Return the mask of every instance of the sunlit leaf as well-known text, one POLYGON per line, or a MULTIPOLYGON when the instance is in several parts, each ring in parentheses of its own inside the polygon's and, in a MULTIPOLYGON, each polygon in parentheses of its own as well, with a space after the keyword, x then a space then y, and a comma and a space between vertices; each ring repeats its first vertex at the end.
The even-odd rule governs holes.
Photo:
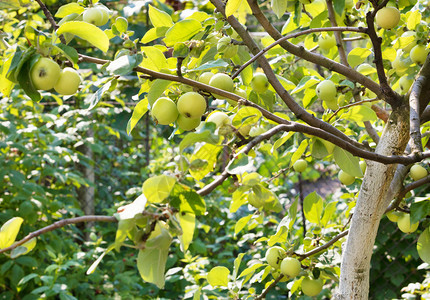
POLYGON ((311 193, 305 197, 304 202, 304 213, 307 220, 312 223, 316 224, 320 224, 321 219, 323 210, 323 201, 321 197, 315 192, 311 193))
POLYGON ((285 11, 286 12, 288 0, 271 0, 271 5, 272 9, 279 19, 280 18, 284 15, 285 11))
POLYGON ((100 88, 90 97, 88 101, 90 104, 87 110, 90 110, 94 108, 99 102, 102 98, 105 93, 110 89, 112 85, 116 84, 116 80, 113 78, 109 80, 100 88))
POLYGON ((137 260, 137 264, 138 270, 143 280, 154 284, 160 289, 164 288, 165 282, 165 275, 164 275, 168 253, 169 253, 168 249, 151 248, 151 249, 146 248, 139 251, 137 260))
POLYGON ((420 257, 423 261, 429 264, 430 264, 430 228, 428 227, 421 233, 418 239, 417 244, 417 250, 420 257))
POLYGON ((13 217, 4 224, 3 225, 0 230, 0 249, 6 248, 12 245, 15 241, 21 226, 24 220, 20 217, 13 217))
POLYGON ((245 226, 246 226, 251 219, 253 215, 251 213, 250 215, 243 217, 236 222, 234 231, 236 236, 245 226))
POLYGON ((361 121, 359 122, 368 121, 373 121, 377 120, 377 116, 374 110, 373 110, 369 107, 364 105, 360 105, 358 106, 354 106, 348 109, 347 112, 342 114, 342 118, 344 118, 353 121, 361 121))
POLYGON ((133 113, 127 125, 127 133, 129 136, 131 132, 141 118, 148 110, 148 99, 145 97, 143 100, 139 101, 135 107, 134 108, 133 113))
POLYGON ((179 22, 174 25, 166 32, 164 40, 165 44, 169 47, 173 45, 178 42, 182 42, 186 41, 190 39, 195 35, 202 30, 202 25, 199 21, 191 19, 187 19, 179 22))
POLYGON ((228 0, 226 5, 225 14, 226 12, 226 17, 228 17, 234 14, 239 8, 243 0, 228 0))
POLYGON ((84 11, 84 7, 75 2, 73 2, 61 6, 55 15, 56 18, 62 18, 74 13, 80 14, 84 11))
POLYGON ((348 55, 347 60, 351 67, 354 67, 362 63, 366 60, 368 56, 370 56, 372 52, 369 49, 365 48, 356 47, 351 50, 348 55))
POLYGON ((15 248, 11 251, 10 257, 13 259, 14 259, 22 255, 24 255, 28 253, 32 250, 33 250, 37 243, 37 240, 35 236, 34 238, 33 238, 21 245, 15 248))
POLYGON ((77 36, 85 40, 102 51, 107 52, 109 48, 109 39, 105 32, 96 26, 92 24, 86 22, 80 21, 71 21, 63 24, 58 28, 57 33, 59 35, 66 33, 69 33, 77 36))
POLYGON ((144 194, 150 203, 159 203, 163 201, 169 196, 172 189, 176 182, 176 179, 173 177, 165 175, 158 175, 160 176, 155 176, 148 179, 144 182, 142 189, 144 194))
POLYGON ((185 252, 188 248, 193 239, 194 232, 195 228, 195 215, 191 213, 181 212, 183 213, 178 213, 178 217, 181 228, 183 233, 182 234, 179 238, 180 241, 181 251, 185 252))
POLYGON ((230 273, 229 269, 223 266, 215 266, 217 267, 212 268, 207 275, 207 280, 210 285, 214 287, 219 286, 227 287, 228 285, 229 279, 228 281, 228 276, 230 273))
POLYGON ((336 163, 343 171, 353 176, 358 177, 363 177, 363 174, 359 165, 359 161, 358 157, 353 156, 352 154, 339 147, 336 146, 334 149, 333 155, 336 163))
POLYGON ((170 27, 174 24, 170 15, 165 12, 158 9, 151 5, 149 5, 148 13, 152 24, 155 27, 170 27))

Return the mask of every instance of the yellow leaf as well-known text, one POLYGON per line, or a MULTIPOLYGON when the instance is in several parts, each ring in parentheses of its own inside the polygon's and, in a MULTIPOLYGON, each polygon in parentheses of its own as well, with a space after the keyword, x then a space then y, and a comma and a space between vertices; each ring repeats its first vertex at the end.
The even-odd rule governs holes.
POLYGON ((109 48, 109 39, 105 32, 96 26, 92 24, 86 22, 80 21, 71 21, 63 24, 58 28, 57 33, 59 35, 66 33, 69 33, 77 36, 87 41, 94 46, 98 48, 104 52, 107 52, 109 48))

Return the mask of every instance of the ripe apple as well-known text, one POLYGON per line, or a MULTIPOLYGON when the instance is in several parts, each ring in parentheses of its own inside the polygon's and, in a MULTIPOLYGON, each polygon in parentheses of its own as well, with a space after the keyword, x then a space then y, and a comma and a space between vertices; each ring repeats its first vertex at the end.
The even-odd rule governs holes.
POLYGON ((102 14, 102 19, 99 24, 102 24, 96 26, 102 26, 106 24, 109 20, 109 18, 111 13, 109 9, 105 6, 100 4, 98 4, 94 7, 100 9, 100 10, 102 14))
POLYGON ((336 45, 336 40, 334 35, 326 35, 325 37, 321 35, 320 35, 318 39, 318 43, 319 47, 323 50, 329 50, 336 45))
POLYGON ((410 176, 411 176, 414 181, 415 179, 415 181, 423 178, 427 176, 428 174, 427 170, 423 167, 420 165, 413 165, 410 170, 410 176))
POLYGON ((383 8, 377 11, 375 18, 376 24, 380 27, 386 29, 391 29, 397 26, 400 20, 400 13, 398 9, 394 7, 383 7, 383 8))
POLYGON ((297 172, 298 172, 302 173, 301 172, 305 171, 305 170, 307 167, 307 161, 303 159, 298 159, 293 165, 293 169, 297 172))
POLYGON ((101 26, 105 24, 102 24, 102 22, 104 20, 104 16, 102 10, 98 8, 94 7, 92 7, 87 9, 86 9, 83 14, 83 21, 89 23, 90 23, 96 26, 101 26))
POLYGON ((196 92, 188 92, 179 97, 177 104, 177 108, 180 114, 181 114, 188 118, 200 118, 206 110, 206 101, 204 97, 196 92))
POLYGON ((157 99, 154 103, 151 110, 151 114, 158 124, 163 125, 167 125, 173 123, 178 117, 178 110, 176 105, 170 98, 164 97, 160 97, 162 98, 157 99))
POLYGON ((193 118, 189 118, 181 114, 180 113, 178 117, 176 120, 179 130, 180 129, 183 131, 188 131, 192 130, 196 128, 200 125, 201 119, 201 117, 193 118))
POLYGON ((335 84, 330 80, 323 80, 317 85, 316 89, 316 93, 319 99, 320 99, 327 102, 332 102, 336 99, 337 91, 335 84))
POLYGON ((277 269, 279 269, 282 261, 286 254, 284 249, 278 246, 273 246, 266 251, 265 258, 268 264, 274 268, 277 269))
POLYGON ((413 47, 410 52, 410 57, 413 62, 417 64, 423 64, 425 61, 430 51, 430 49, 427 48, 423 45, 417 45, 413 47))
MULTIPOLYGON (((229 92, 233 92, 234 90, 234 83, 230 76, 224 73, 218 73, 214 75, 213 76, 209 81, 209 85, 215 87, 229 92)), ((214 96, 218 99, 224 99, 224 97, 219 95, 214 94, 214 96)))
POLYGON ((397 222, 398 227, 402 232, 407 233, 411 233, 416 231, 419 225, 419 222, 412 224, 411 225, 410 214, 403 213, 398 219, 397 222))
POLYGON ((211 78, 213 77, 214 73, 210 72, 205 72, 203 73, 199 76, 198 81, 204 84, 209 84, 211 78))
POLYGON ((41 57, 32 67, 30 71, 30 77, 34 87, 39 90, 49 90, 53 88, 57 82, 60 76, 61 70, 59 66, 56 62, 51 59, 45 57, 41 57))
POLYGON ((63 95, 72 95, 76 93, 78 89, 81 79, 78 73, 75 69, 69 67, 65 67, 61 72, 58 80, 54 86, 55 91, 60 94, 63 95))
POLYGON ((263 93, 268 89, 269 85, 268 79, 264 73, 255 73, 251 81, 251 88, 257 93, 263 93))
POLYGON ((412 85, 413 81, 413 79, 409 79, 407 75, 403 75, 399 80, 399 87, 401 91, 402 95, 403 94, 407 93, 412 85))
POLYGON ((231 124, 231 120, 226 113, 219 111, 215 111, 211 113, 206 120, 206 122, 212 122, 216 124, 216 128, 222 127, 223 125, 227 125, 231 124))
POLYGON ((347 173, 342 170, 341 170, 338 175, 338 177, 341 183, 345 185, 349 185, 355 182, 355 177, 347 173))
POLYGON ((387 213, 386 214, 387 218, 392 222, 397 222, 399 218, 404 214, 398 211, 396 211, 392 210, 387 213))
POLYGON ((302 292, 306 295, 312 297, 317 295, 322 291, 323 283, 322 279, 321 278, 317 279, 312 279, 308 277, 307 277, 302 280, 301 285, 302 292))
POLYGON ((283 274, 291 278, 293 278, 295 277, 300 273, 301 269, 301 265, 300 261, 295 258, 289 257, 287 257, 283 259, 280 266, 280 270, 282 273, 283 274))

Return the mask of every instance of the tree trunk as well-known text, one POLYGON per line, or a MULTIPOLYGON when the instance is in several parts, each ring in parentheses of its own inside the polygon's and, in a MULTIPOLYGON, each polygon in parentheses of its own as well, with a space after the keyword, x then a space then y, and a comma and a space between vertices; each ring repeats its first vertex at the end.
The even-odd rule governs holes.
MULTIPOLYGON (((345 249, 342 256, 341 272, 339 289, 335 295, 335 299, 349 300, 368 299, 370 262, 374 244, 380 220, 390 200, 386 197, 396 169, 396 165, 386 165, 371 161, 367 161, 367 168, 359 194, 353 215, 345 249)), ((395 155, 402 154, 406 146, 409 139, 409 109, 405 106, 401 106, 393 110, 378 144, 376 148, 375 152, 383 155, 395 155)))

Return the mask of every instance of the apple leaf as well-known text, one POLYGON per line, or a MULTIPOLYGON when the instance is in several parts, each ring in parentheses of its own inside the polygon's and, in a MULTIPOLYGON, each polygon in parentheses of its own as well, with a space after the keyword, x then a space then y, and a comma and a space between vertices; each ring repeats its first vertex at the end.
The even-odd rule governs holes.
POLYGON ((246 253, 240 253, 236 259, 234 260, 233 277, 235 279, 236 279, 238 274, 241 262, 245 254, 246 253))
POLYGON ((329 155, 329 153, 326 147, 320 139, 313 139, 313 141, 311 145, 311 156, 318 159, 321 159, 329 155))
POLYGON ((150 203, 160 203, 164 201, 170 194, 173 188, 176 183, 176 179, 173 177, 165 175, 161 175, 149 178, 143 183, 142 189, 144 194, 150 203))
POLYGON ((341 148, 336 146, 334 149, 333 154, 336 164, 345 172, 353 176, 358 177, 363 177, 363 174, 359 165, 359 159, 348 152, 341 148))
POLYGON ((13 217, 4 224, 3 225, 0 230, 0 249, 6 248, 12 245, 15 241, 18 233, 23 222, 23 218, 19 217, 13 217))
POLYGON ((272 147, 271 152, 272 153, 286 142, 290 137, 294 135, 295 132, 291 132, 293 131, 289 132, 284 132, 282 136, 277 140, 275 142, 272 147))
POLYGON ((66 33, 69 33, 77 36, 85 40, 97 48, 106 53, 109 49, 109 39, 105 32, 96 26, 92 24, 82 21, 71 21, 63 24, 58 28, 57 33, 59 35, 66 33))
POLYGON ((177 183, 174 187, 171 193, 171 198, 170 205, 178 209, 182 212, 190 213, 196 215, 202 215, 206 212, 206 207, 205 203, 202 198, 202 197, 189 187, 183 184, 177 183))
POLYGON ((207 280, 209 284, 213 287, 220 286, 227 287, 229 282, 228 277, 230 273, 229 269, 223 266, 218 266, 213 268, 212 268, 207 275, 207 280))
POLYGON ((92 95, 88 101, 90 104, 87 110, 90 110, 94 108, 99 102, 102 98, 105 93, 110 89, 113 84, 117 85, 116 84, 116 80, 113 78, 111 78, 100 88, 92 95))
POLYGON ((133 71, 133 69, 141 63, 143 59, 143 57, 140 53, 135 55, 123 55, 111 62, 107 68, 107 72, 108 71, 116 75, 121 75, 119 76, 125 75, 133 71))
POLYGON ((312 223, 316 224, 320 224, 320 222, 323 210, 323 201, 321 197, 315 192, 311 193, 305 197, 304 202, 304 213, 307 220, 312 223))
POLYGON ((166 265, 168 254, 169 253, 168 249, 151 248, 146 248, 139 251, 137 260, 137 264, 138 270, 143 280, 154 284, 160 289, 164 288, 165 282, 165 278, 164 273, 166 265))
POLYGON ((75 64, 77 64, 79 57, 77 50, 74 48, 61 43, 54 45, 54 47, 66 56, 69 60, 75 64))
POLYGON ((334 8, 334 9, 339 16, 341 16, 343 14, 345 6, 345 0, 335 0, 334 2, 333 0, 334 8))
POLYGON ((271 5, 272 9, 279 19, 280 18, 285 14, 287 8, 287 4, 288 0, 272 0, 271 3, 271 5))
POLYGON ((419 10, 415 10, 415 11, 410 12, 410 14, 408 18, 407 19, 407 26, 408 30, 415 30, 416 27, 421 21, 422 16, 420 11, 419 10))
POLYGON ((151 107, 155 102, 164 92, 173 82, 171 81, 161 79, 157 79, 155 80, 154 80, 150 88, 149 89, 147 97, 148 98, 148 102, 151 107))
POLYGON ((430 214, 430 201, 426 200, 422 200, 424 201, 419 201, 412 203, 410 209, 411 213, 410 215, 411 219, 411 223, 414 224, 418 222, 425 217, 430 214))
POLYGON ((342 114, 342 118, 357 122, 372 121, 373 121, 377 120, 377 116, 374 110, 373 110, 369 107, 365 105, 359 105, 348 109, 347 113, 342 114))
POLYGON ((281 221, 278 226, 278 231, 281 226, 285 226, 290 230, 291 230, 293 226, 297 216, 297 212, 298 200, 296 199, 291 205, 289 209, 288 208, 288 213, 281 221))
POLYGON ((122 244, 125 240, 126 239, 129 232, 133 227, 135 225, 135 221, 132 219, 120 219, 118 222, 118 227, 116 233, 114 245, 115 245, 115 249, 118 253, 120 249, 120 248, 122 244))
POLYGON ((86 272, 86 275, 89 275, 93 273, 99 264, 102 260, 104 256, 112 250, 114 249, 114 245, 110 245, 94 262, 88 269, 86 272))
POLYGON ((83 12, 84 12, 84 7, 75 2, 73 2, 61 6, 55 15, 56 18, 63 18, 71 14, 75 13, 80 14, 83 12))
POLYGON ((148 110, 148 99, 146 96, 145 98, 138 102, 136 106, 134 108, 132 115, 127 124, 127 129, 126 129, 128 136, 141 118, 148 110))
POLYGON ((254 160, 247 155, 243 153, 241 153, 233 160, 226 166, 225 170, 230 174, 236 174, 234 175, 244 174, 245 172, 249 172, 254 170, 254 160))
POLYGON ((321 225, 325 227, 330 219, 332 218, 336 210, 336 208, 337 202, 332 202, 328 203, 324 210, 324 214, 321 220, 321 225))
POLYGON ((10 55, 4 63, 1 69, 0 80, 0 93, 4 95, 2 96, 9 97, 13 87, 14 87, 15 83, 7 78, 7 73, 11 64, 13 57, 10 55))
POLYGON ((145 47, 141 47, 142 52, 146 55, 145 56, 141 62, 141 66, 155 71, 160 71, 168 68, 168 64, 165 56, 161 50, 155 47, 151 46, 147 46, 145 47))
POLYGON ((278 243, 283 244, 287 241, 288 233, 288 228, 285 226, 278 226, 278 227, 277 231, 275 235, 270 236, 268 243, 268 246, 271 247, 278 243))
POLYGON ((210 61, 206 63, 201 65, 194 69, 195 70, 201 71, 204 70, 211 70, 214 68, 223 68, 228 66, 229 65, 226 61, 222 59, 219 59, 215 61, 210 61))
POLYGON ((312 87, 321 81, 318 77, 314 76, 304 76, 300 81, 296 87, 291 91, 291 94, 294 94, 306 89, 308 89, 312 87))
POLYGON ((348 63, 352 66, 350 67, 354 67, 364 62, 372 53, 369 49, 365 48, 356 47, 349 52, 347 59, 348 63))
POLYGON ((295 150, 291 158, 290 162, 290 166, 292 166, 305 152, 309 142, 308 141, 307 139, 302 140, 302 141, 297 149, 298 150, 295 150))
POLYGON ((22 255, 24 255, 30 252, 36 246, 37 240, 35 236, 34 238, 33 238, 21 245, 13 249, 10 256, 13 260, 14 259, 22 255))
POLYGON ((194 179, 198 181, 204 178, 207 174, 213 170, 217 161, 217 157, 219 152, 224 148, 220 145, 204 144, 200 148, 195 154, 193 154, 190 160, 191 165, 195 161, 200 160, 206 163, 200 167, 190 168, 190 174, 194 179))
POLYGON ((40 94, 35 87, 34 87, 30 77, 31 64, 28 60, 21 68, 17 78, 19 83, 21 87, 24 91, 33 101, 38 102, 42 99, 40 94))
POLYGON ((227 2, 225 11, 226 17, 228 17, 234 14, 239 8, 242 3, 243 0, 228 0, 227 2))
POLYGON ((183 42, 188 40, 192 38, 196 34, 202 30, 202 25, 199 21, 192 19, 186 19, 177 23, 170 28, 166 33, 164 40, 165 44, 169 47, 173 46, 176 42, 183 42))
MULTIPOLYGON (((187 134, 182 140, 179 145, 179 149, 181 154, 185 149, 191 145, 194 145, 199 142, 204 142, 214 144, 218 144, 219 140, 219 136, 214 134, 213 134, 211 130, 202 130, 199 132, 192 132, 187 134)), ((205 124, 206 128, 210 128, 211 127, 213 128, 217 125, 211 124, 205 124)))
POLYGON ((236 236, 248 223, 251 219, 253 215, 254 214, 250 214, 250 215, 243 217, 238 220, 235 225, 234 232, 236 236))
POLYGON ((229 209, 231 213, 233 213, 237 211, 240 207, 246 203, 247 203, 247 196, 246 192, 250 189, 248 188, 250 187, 242 186, 237 189, 237 190, 233 192, 232 198, 229 209))
POLYGON ((149 5, 149 9, 148 11, 149 17, 153 26, 156 27, 170 27, 174 25, 174 24, 170 15, 165 12, 160 10, 156 8, 151 5, 149 5))
POLYGON ((145 44, 150 42, 158 38, 164 37, 166 32, 168 31, 170 27, 155 27, 157 28, 152 28, 148 30, 142 38, 141 41, 141 43, 145 44))
POLYGON ((182 235, 179 236, 181 251, 186 252, 191 242, 192 242, 196 223, 195 220, 195 215, 191 213, 183 212, 182 212, 178 214, 179 223, 182 230, 182 235))
POLYGON ((234 117, 232 121, 232 125, 237 127, 256 124, 261 117, 262 117, 262 115, 261 111, 253 107, 245 106, 246 107, 241 107, 234 117))
POLYGON ((419 255, 422 260, 428 264, 430 264, 430 229, 426 228, 420 235, 417 242, 417 250, 419 255))

